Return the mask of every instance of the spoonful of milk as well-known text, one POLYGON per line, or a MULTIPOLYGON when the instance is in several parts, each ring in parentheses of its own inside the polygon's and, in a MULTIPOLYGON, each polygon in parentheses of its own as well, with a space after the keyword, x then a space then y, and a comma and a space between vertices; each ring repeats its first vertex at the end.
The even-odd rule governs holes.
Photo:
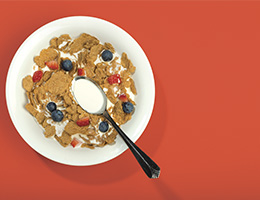
POLYGON ((110 116, 106 108, 107 106, 107 99, 106 95, 103 90, 98 84, 88 77, 79 76, 74 78, 72 85, 72 93, 76 101, 81 107, 82 109, 91 114, 96 114, 104 116, 111 124, 122 138, 129 148, 135 157, 146 174, 150 178, 158 178, 160 173, 160 169, 158 165, 149 157, 138 147, 134 144, 131 140, 121 129, 110 116))

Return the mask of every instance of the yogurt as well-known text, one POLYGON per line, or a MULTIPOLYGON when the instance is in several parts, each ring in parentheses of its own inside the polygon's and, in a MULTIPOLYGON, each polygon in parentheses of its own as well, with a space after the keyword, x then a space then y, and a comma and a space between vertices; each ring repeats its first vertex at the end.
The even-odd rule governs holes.
POLYGON ((73 89, 74 95, 75 98, 80 106, 85 110, 90 113, 99 113, 103 107, 105 103, 105 100, 102 93, 98 87, 92 82, 86 79, 80 79, 76 81, 75 81, 73 89))

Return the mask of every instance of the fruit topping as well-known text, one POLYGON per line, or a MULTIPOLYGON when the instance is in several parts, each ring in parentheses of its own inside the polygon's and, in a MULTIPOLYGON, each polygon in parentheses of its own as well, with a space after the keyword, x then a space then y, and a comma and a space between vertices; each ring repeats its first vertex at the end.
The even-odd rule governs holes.
POLYGON ((128 100, 126 95, 125 94, 121 94, 120 96, 119 94, 119 99, 123 102, 127 102, 128 100))
POLYGON ((106 132, 107 131, 109 127, 107 122, 106 121, 102 121, 99 125, 99 130, 102 132, 106 132))
POLYGON ((61 63, 61 66, 63 70, 67 71, 71 71, 73 67, 73 65, 71 61, 72 60, 65 59, 67 60, 63 60, 61 63))
POLYGON ((89 125, 90 121, 89 123, 89 118, 88 117, 84 117, 78 120, 76 121, 78 122, 76 122, 79 127, 80 125, 80 127, 89 125))
POLYGON ((121 79, 119 74, 116 74, 109 76, 107 80, 108 80, 109 84, 111 84, 111 85, 116 83, 119 84, 121 83, 121 79))
POLYGON ((75 138, 74 138, 70 144, 73 146, 74 149, 75 147, 80 145, 81 144, 83 143, 79 140, 75 138))
POLYGON ((43 72, 40 70, 36 71, 35 71, 32 78, 33 80, 33 82, 37 82, 40 81, 43 75, 43 72))
POLYGON ((54 70, 59 69, 59 66, 57 61, 47 61, 49 62, 45 62, 45 63, 49 68, 54 70))
POLYGON ((129 113, 128 114, 132 112, 134 108, 133 104, 130 102, 124 102, 122 105, 123 110, 125 113, 129 113))
POLYGON ((113 55, 111 51, 107 50, 105 50, 103 51, 101 56, 104 61, 111 61, 113 59, 113 55))
POLYGON ((78 76, 84 76, 85 74, 85 70, 82 68, 78 68, 78 76))
POLYGON ((47 107, 47 108, 50 112, 54 112, 52 111, 56 110, 57 107, 55 103, 53 102, 49 102, 46 107, 47 107))
POLYGON ((54 110, 51 114, 51 116, 53 120, 53 121, 58 122, 62 121, 63 117, 64 117, 63 113, 59 110, 54 110))

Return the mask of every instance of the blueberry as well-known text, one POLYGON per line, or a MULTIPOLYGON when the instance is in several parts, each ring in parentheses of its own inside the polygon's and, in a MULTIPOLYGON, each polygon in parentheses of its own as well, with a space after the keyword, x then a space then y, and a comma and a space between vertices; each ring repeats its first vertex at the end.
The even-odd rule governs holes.
POLYGON ((46 107, 47 107, 47 108, 50 112, 54 112, 52 111, 56 110, 56 104, 53 102, 49 102, 46 107))
POLYGON ((67 60, 63 60, 61 64, 62 69, 66 71, 68 71, 72 70, 73 66, 72 62, 70 60, 66 59, 67 60))
POLYGON ((133 111, 134 107, 132 103, 130 102, 124 102, 122 105, 123 111, 126 113, 131 113, 133 111))
POLYGON ((111 61, 113 59, 113 55, 111 51, 107 50, 105 50, 101 53, 103 54, 101 55, 103 60, 106 61, 111 61))
POLYGON ((51 116, 54 121, 58 122, 62 121, 63 117, 64 117, 62 112, 59 110, 54 110, 51 114, 51 116))
POLYGON ((99 130, 102 132, 106 132, 107 131, 109 127, 107 122, 106 121, 102 121, 99 125, 99 130))

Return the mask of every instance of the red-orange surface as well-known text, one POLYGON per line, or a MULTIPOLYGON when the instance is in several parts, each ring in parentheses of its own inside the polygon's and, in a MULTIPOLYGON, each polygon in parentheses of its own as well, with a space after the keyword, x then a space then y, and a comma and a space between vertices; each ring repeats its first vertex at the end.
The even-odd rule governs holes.
POLYGON ((0 2, 0 39, 1 71, 0 75, 1 89, 0 103, 1 107, 0 134, 0 199, 127 199, 213 200, 260 200, 260 51, 260 2, 61 2, 47 2, 0 2), (147 178, 134 159, 129 150, 110 162, 90 167, 75 167, 58 164, 39 155, 24 142, 15 129, 8 115, 4 93, 7 71, 12 58, 20 45, 34 30, 55 19, 73 15, 82 15, 98 17, 109 21, 121 27, 131 34, 143 48, 151 63, 156 83, 156 96, 155 107, 149 125, 136 143, 160 165, 162 171, 159 180, 151 180, 147 178))

